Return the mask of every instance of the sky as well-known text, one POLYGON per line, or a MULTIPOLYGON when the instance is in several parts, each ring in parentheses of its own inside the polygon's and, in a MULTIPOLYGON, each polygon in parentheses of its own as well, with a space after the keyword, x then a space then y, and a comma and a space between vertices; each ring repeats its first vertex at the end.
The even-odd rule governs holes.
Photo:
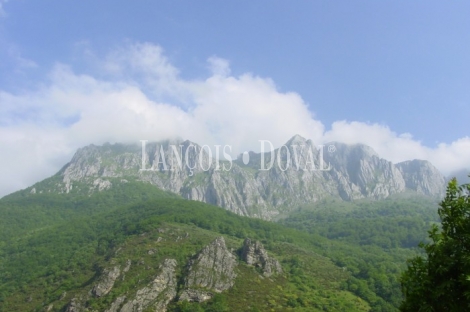
POLYGON ((211 0, 187 1, 118 1, 0 0, 0 173, 0 196, 26 187, 55 173, 70 160, 78 147, 109 142, 137 143, 141 140, 155 141, 172 138, 189 139, 200 144, 231 144, 236 155, 247 150, 260 151, 259 140, 269 140, 278 147, 297 133, 318 144, 337 140, 349 144, 361 143, 369 145, 383 158, 396 162, 412 159, 429 159, 445 176, 462 169, 470 170, 470 1, 294 1, 262 0, 219 1, 211 0))

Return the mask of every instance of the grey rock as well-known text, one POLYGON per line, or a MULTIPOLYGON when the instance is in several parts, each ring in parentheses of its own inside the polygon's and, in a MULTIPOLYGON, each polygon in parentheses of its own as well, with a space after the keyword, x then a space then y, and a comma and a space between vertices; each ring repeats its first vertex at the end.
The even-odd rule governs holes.
POLYGON ((72 298, 65 311, 66 312, 81 312, 85 311, 85 308, 81 302, 81 300, 77 298, 72 298))
POLYGON ((125 275, 126 277, 125 273, 126 273, 130 270, 132 263, 132 262, 129 258, 126 262, 126 264, 122 272, 122 275, 121 280, 124 281, 125 279, 125 275))
POLYGON ((199 289, 185 289, 180 295, 178 300, 180 301, 199 302, 203 302, 209 300, 214 296, 213 292, 206 291, 199 289))
POLYGON ((106 190, 110 188, 111 188, 112 184, 110 181, 106 180, 104 180, 99 178, 93 181, 93 188, 97 188, 99 192, 100 191, 106 190))
POLYGON ((259 241, 252 242, 249 238, 245 239, 241 254, 242 259, 249 265, 253 266, 258 267, 262 270, 264 276, 269 277, 274 274, 282 273, 282 268, 279 262, 274 258, 269 256, 267 252, 259 241))
MULTIPOLYGON (((125 303, 119 311, 122 312, 140 312, 150 308, 154 311, 166 311, 166 308, 169 302, 174 299, 177 293, 176 290, 177 283, 175 271, 177 264, 176 260, 172 259, 166 259, 160 267, 161 272, 156 276, 154 280, 145 287, 137 291, 134 299, 125 303)), ((118 306, 116 300, 113 305, 118 306)))
POLYGON ((126 296, 119 296, 119 297, 115 299, 115 300, 111 305, 109 309, 105 310, 105 312, 116 312, 120 311, 120 309, 126 298, 126 296))
MULTIPOLYGON (((299 206, 314 203, 328 197, 338 197, 347 201, 366 198, 381 199, 410 190, 428 196, 441 196, 442 175, 431 165, 420 163, 416 166, 416 161, 406 162, 395 165, 391 162, 381 158, 370 147, 361 144, 349 145, 333 141, 323 146, 315 146, 313 142, 297 135, 272 153, 263 154, 250 152, 250 163, 244 164, 241 156, 233 161, 229 171, 222 170, 229 164, 211 159, 206 151, 196 144, 189 141, 169 141, 147 144, 142 162, 142 149, 140 145, 107 144, 100 146, 92 145, 79 149, 70 162, 57 174, 61 181, 56 188, 47 191, 68 192, 75 190, 73 186, 77 183, 88 185, 88 192, 98 192, 114 187, 113 183, 124 183, 119 181, 139 180, 178 194, 185 198, 204 202, 219 206, 241 215, 270 220, 299 206), (111 183, 111 178, 119 178, 111 183), (263 168, 270 170, 258 170, 263 168)), ((35 185, 36 192, 43 192, 39 185, 35 185)))
POLYGON ((211 243, 202 249, 188 264, 188 271, 184 280, 184 289, 180 295, 178 300, 199 301, 204 301, 210 299, 214 292, 219 293, 228 289, 234 285, 236 274, 234 270, 237 264, 236 258, 227 248, 223 237, 218 237, 211 243))
POLYGON ((107 268, 103 270, 103 272, 100 277, 98 283, 94 286, 92 290, 92 294, 97 297, 101 297, 109 293, 114 285, 114 284, 116 280, 120 275, 120 268, 119 266, 115 266, 112 268, 107 268))
POLYGON ((421 194, 431 196, 442 197, 445 195, 446 183, 444 176, 429 162, 425 160, 413 160, 409 161, 405 161, 395 165, 400 171, 405 179, 406 187, 407 188, 421 194))
POLYGON ((324 152, 325 159, 331 166, 331 170, 327 174, 338 182, 338 186, 339 196, 345 200, 351 200, 365 198, 382 199, 394 194, 405 191, 405 182, 399 170, 390 162, 379 157, 370 147, 361 144, 349 145, 335 142, 327 145, 336 147, 334 153, 324 152))
POLYGON ((123 268, 123 273, 127 273, 130 269, 132 262, 129 258, 126 262, 126 265, 124 269, 123 268))

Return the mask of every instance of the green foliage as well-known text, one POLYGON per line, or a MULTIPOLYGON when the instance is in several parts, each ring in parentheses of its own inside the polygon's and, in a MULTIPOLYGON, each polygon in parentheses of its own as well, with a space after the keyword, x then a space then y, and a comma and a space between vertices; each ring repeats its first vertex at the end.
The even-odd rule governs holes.
POLYGON ((397 197, 379 201, 366 200, 353 202, 346 202, 334 200, 324 200, 313 207, 307 207, 296 212, 280 222, 284 225, 306 231, 314 235, 320 235, 340 243, 347 243, 347 248, 343 245, 339 248, 330 243, 322 254, 328 255, 337 265, 346 269, 353 275, 342 287, 360 297, 369 303, 374 311, 395 311, 402 301, 402 295, 399 279, 401 271, 405 268, 405 260, 417 254, 413 247, 425 240, 427 228, 438 221, 438 216, 433 207, 438 205, 426 198, 417 196, 405 198, 397 197))
MULTIPOLYGON (((178 196, 169 192, 165 192, 149 184, 141 182, 130 181, 124 184, 117 179, 110 179, 113 183, 113 187, 105 192, 94 192, 90 194, 86 192, 67 194, 46 193, 36 194, 31 194, 26 190, 14 193, 5 197, 0 200, 0 241, 10 240, 18 236, 26 234, 34 235, 38 231, 45 228, 56 225, 78 218, 94 215, 113 210, 120 207, 138 202, 163 198, 177 198, 178 196)), ((54 176, 40 183, 49 184, 53 184, 57 177, 54 176)), ((40 189, 41 185, 36 188, 40 189)))
MULTIPOLYGON (((218 235, 225 234, 228 246, 238 249, 246 236, 263 241, 284 264, 284 258, 301 253, 297 269, 288 274, 288 280, 254 284, 253 279, 260 274, 254 269, 249 269, 237 290, 238 296, 227 295, 201 306, 208 311, 221 310, 224 306, 237 307, 239 298, 248 298, 253 295, 249 292, 250 287, 256 286, 252 291, 262 290, 260 300, 253 307, 264 311, 266 307, 277 309, 286 305, 287 295, 292 294, 307 308, 316 302, 324 302, 325 307, 339 305, 345 295, 339 285, 347 280, 348 274, 335 266, 329 259, 316 260, 319 256, 311 252, 306 254, 300 247, 292 247, 289 242, 295 242, 309 249, 315 244, 320 251, 323 242, 308 234, 283 227, 274 223, 238 216, 225 210, 202 203, 179 199, 164 198, 154 201, 150 201, 125 207, 119 207, 112 211, 82 217, 46 228, 31 235, 27 234, 7 241, 1 250, 0 292, 7 302, 0 304, 0 311, 30 311, 33 304, 56 301, 64 292, 71 293, 88 289, 109 260, 116 257, 116 250, 120 249, 117 260, 123 266, 126 259, 132 259, 134 263, 153 263, 152 268, 158 267, 158 261, 166 257, 175 258, 182 267, 191 256, 218 235), (167 241, 153 247, 159 235, 168 235, 159 233, 161 227, 169 228, 182 233, 167 237, 167 241), (191 239, 176 243, 178 237, 184 237, 188 232, 191 239), (147 251, 154 248, 158 250, 155 256, 148 255, 147 251), (26 304, 25 298, 32 294, 32 304, 26 304), (286 289, 276 288, 282 282, 286 289)), ((103 311, 111 302, 111 298, 149 282, 156 272, 152 269, 129 273, 124 282, 117 284, 111 295, 103 300, 94 299, 89 302, 90 307, 103 311)))
POLYGON ((298 228, 332 239, 345 241, 357 245, 363 245, 378 246, 385 249, 401 247, 406 248, 416 247, 421 241, 426 240, 426 233, 430 225, 439 221, 436 211, 433 207, 438 205, 423 196, 405 199, 393 198, 377 201, 366 200, 353 202, 331 201, 325 200, 313 208, 297 211, 279 222, 287 226, 298 228))
POLYGON ((466 311, 470 309, 470 190, 470 184, 459 187, 455 178, 449 182, 445 199, 441 202, 438 212, 442 222, 442 229, 440 230, 434 225, 429 232, 431 243, 421 244, 426 254, 425 256, 418 256, 408 261, 408 269, 403 273, 401 280, 404 300, 400 308, 403 311, 466 311))
POLYGON ((229 247, 238 249, 245 237, 261 240, 267 249, 281 261, 285 274, 276 278, 262 279, 255 269, 240 265, 235 287, 205 303, 172 303, 169 311, 247 311, 367 311, 395 311, 402 299, 398 279, 406 260, 416 253, 407 246, 424 236, 420 232, 424 226, 436 221, 431 209, 423 210, 419 200, 411 201, 400 200, 347 204, 337 201, 323 202, 324 209, 302 211, 283 221, 284 225, 238 216, 223 209, 198 202, 184 200, 140 182, 119 183, 115 180, 110 190, 91 194, 80 192, 69 194, 30 194, 25 190, 0 200, 0 311, 25 311, 43 309, 43 305, 53 302, 57 309, 66 305, 72 295, 88 292, 98 275, 111 259, 123 266, 127 259, 146 265, 134 266, 123 281, 119 281, 107 297, 91 299, 88 305, 98 311, 105 310, 116 297, 124 293, 128 294, 152 280, 162 259, 169 257, 178 260, 180 277, 182 268, 192 255, 217 236, 224 235, 229 247), (161 236, 168 240, 155 245, 155 241, 161 236), (158 250, 154 255, 147 254, 150 249, 158 250), (165 227, 171 234, 158 232, 165 227), (189 239, 178 240, 188 232, 189 239), (399 230, 387 226, 387 220, 399 230), (59 300, 66 290, 68 296, 59 300), (351 227, 355 231, 343 232, 351 227))

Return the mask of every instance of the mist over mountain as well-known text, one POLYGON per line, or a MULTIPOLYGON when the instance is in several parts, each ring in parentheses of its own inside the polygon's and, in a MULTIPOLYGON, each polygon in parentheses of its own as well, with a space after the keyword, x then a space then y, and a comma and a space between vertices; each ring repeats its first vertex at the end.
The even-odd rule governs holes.
POLYGON ((458 183, 470 183, 470 179, 469 175, 470 173, 470 169, 463 169, 461 170, 455 171, 448 175, 446 178, 448 180, 455 178, 460 182, 458 183))

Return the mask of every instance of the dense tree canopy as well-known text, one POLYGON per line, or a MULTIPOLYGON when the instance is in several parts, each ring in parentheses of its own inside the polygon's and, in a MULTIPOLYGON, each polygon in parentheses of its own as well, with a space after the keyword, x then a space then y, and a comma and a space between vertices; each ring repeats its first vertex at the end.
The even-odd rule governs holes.
POLYGON ((470 311, 470 305, 470 184, 459 186, 454 178, 449 182, 445 199, 441 203, 438 211, 442 224, 441 230, 434 224, 429 232, 431 242, 420 246, 425 250, 425 256, 417 256, 409 261, 407 270, 403 273, 401 281, 404 300, 401 306, 401 311, 470 311))

